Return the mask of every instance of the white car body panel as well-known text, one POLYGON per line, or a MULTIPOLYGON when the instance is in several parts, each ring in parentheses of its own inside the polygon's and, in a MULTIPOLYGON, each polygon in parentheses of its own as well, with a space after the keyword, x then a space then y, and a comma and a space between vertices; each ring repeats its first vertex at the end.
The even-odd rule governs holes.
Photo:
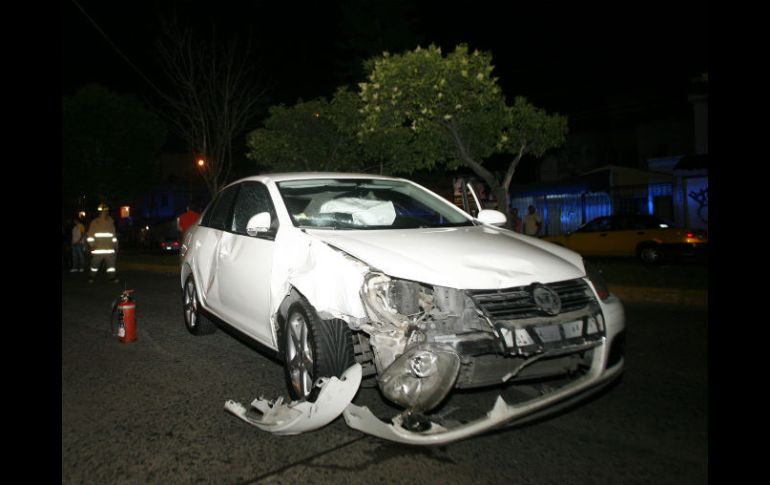
MULTIPOLYGON (((339 318, 351 323, 368 316, 358 295, 364 276, 369 269, 367 266, 330 247, 319 240, 293 227, 288 227, 279 231, 275 241, 275 249, 270 294, 270 313, 274 329, 275 325, 274 318, 281 303, 292 287, 296 288, 314 307, 322 318, 339 318)), ((270 347, 278 350, 277 339, 275 334, 270 347)))
POLYGON ((192 252, 195 262, 192 266, 196 272, 195 277, 199 287, 201 301, 205 306, 209 306, 209 297, 213 288, 216 295, 216 288, 214 287, 216 271, 216 254, 218 250, 218 243, 224 231, 208 228, 198 228, 192 252))
POLYGON ((459 289, 501 289, 528 284, 534 281, 545 283, 583 277, 582 267, 575 259, 571 262, 558 257, 543 247, 532 245, 529 238, 514 235, 511 231, 485 226, 438 229, 428 229, 349 231, 309 230, 310 234, 354 256, 390 276, 436 285, 459 289))
POLYGON ((270 321, 270 283, 272 275, 274 242, 252 237, 229 233, 224 233, 219 242, 220 248, 218 255, 218 269, 220 277, 220 284, 218 288, 219 307, 222 318, 231 322, 239 329, 251 335, 262 343, 270 345, 273 341, 273 334, 269 326, 263 323, 270 321))

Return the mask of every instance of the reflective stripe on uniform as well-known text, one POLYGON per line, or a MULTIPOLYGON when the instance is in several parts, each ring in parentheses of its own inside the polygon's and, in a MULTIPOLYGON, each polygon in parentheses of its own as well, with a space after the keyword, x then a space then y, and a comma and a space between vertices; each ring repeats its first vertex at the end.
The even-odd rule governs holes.
POLYGON ((88 237, 87 240, 89 242, 93 242, 96 240, 92 237, 88 237))
POLYGON ((109 268, 105 271, 108 272, 115 272, 116 270, 113 266, 112 268, 109 268))
POLYGON ((113 249, 97 249, 91 251, 91 254, 111 254, 115 253, 115 250, 113 249))
POLYGON ((114 237, 114 235, 113 233, 109 233, 106 232, 102 233, 95 233, 94 237, 101 238, 114 237))

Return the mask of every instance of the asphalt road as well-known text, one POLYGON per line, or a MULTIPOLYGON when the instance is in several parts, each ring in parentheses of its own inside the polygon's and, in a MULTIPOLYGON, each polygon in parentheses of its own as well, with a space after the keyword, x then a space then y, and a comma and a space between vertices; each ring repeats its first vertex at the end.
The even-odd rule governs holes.
MULTIPOLYGON (((129 484, 149 483, 178 484, 300 483, 391 484, 467 483, 568 484, 707 484, 707 311, 702 309, 656 305, 627 304, 627 348, 625 376, 618 384, 586 403, 555 416, 441 447, 415 448, 383 441, 348 428, 342 417, 321 430, 293 437, 278 437, 254 428, 223 410, 227 398, 247 404, 259 395, 274 397, 286 394, 280 364, 222 331, 206 337, 189 336, 182 322, 179 287, 175 275, 124 271, 118 285, 101 279, 89 286, 84 273, 62 275, 62 483, 129 484), (110 308, 124 284, 136 290, 138 341, 122 345, 110 331, 110 308)), ((457 393, 448 404, 488 409, 497 391, 457 393)), ((374 388, 362 388, 355 402, 369 406, 381 417, 396 413, 383 402, 374 388)))

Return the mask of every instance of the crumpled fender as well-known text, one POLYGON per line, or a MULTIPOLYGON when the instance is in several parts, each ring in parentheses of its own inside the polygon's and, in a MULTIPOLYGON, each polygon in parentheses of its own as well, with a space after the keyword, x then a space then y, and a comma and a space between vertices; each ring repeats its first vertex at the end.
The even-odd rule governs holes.
POLYGON ((336 419, 352 401, 358 391, 362 376, 362 370, 360 364, 356 363, 344 372, 340 378, 332 377, 321 381, 320 385, 321 389, 315 402, 295 401, 284 403, 282 397, 273 402, 260 398, 255 399, 250 405, 262 413, 262 417, 248 416, 246 407, 239 403, 229 399, 225 404, 225 409, 250 424, 277 435, 292 435, 314 430, 323 427, 336 419))

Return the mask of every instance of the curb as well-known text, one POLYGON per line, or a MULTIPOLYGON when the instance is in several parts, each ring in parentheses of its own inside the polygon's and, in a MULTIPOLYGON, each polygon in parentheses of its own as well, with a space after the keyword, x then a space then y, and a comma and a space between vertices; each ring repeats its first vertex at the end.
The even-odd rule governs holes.
MULTIPOLYGON (((708 290, 673 288, 660 288, 617 286, 610 284, 610 289, 621 301, 631 303, 645 303, 678 305, 702 308, 708 308, 708 290)), ((170 274, 179 274, 179 266, 138 263, 121 263, 119 269, 124 270, 149 271, 170 274)))

